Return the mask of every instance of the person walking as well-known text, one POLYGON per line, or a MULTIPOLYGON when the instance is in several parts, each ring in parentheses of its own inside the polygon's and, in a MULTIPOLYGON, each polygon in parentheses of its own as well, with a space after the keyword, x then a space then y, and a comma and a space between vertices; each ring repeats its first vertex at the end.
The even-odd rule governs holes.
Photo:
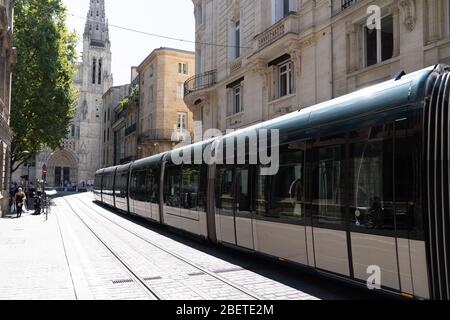
POLYGON ((23 208, 24 203, 26 199, 26 194, 24 193, 22 188, 18 188, 17 192, 15 195, 16 210, 17 214, 17 218, 20 218, 22 214, 23 208))

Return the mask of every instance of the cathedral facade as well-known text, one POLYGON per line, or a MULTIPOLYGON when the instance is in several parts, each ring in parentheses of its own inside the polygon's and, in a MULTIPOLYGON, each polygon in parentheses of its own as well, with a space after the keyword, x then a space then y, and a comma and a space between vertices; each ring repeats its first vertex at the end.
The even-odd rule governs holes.
POLYGON ((43 168, 47 167, 48 171, 47 180, 48 185, 56 187, 73 186, 83 187, 92 183, 96 171, 101 167, 101 161, 102 95, 114 84, 111 72, 111 55, 108 24, 105 14, 105 0, 90 0, 90 6, 83 36, 83 45, 82 60, 77 65, 77 69, 74 79, 74 84, 78 91, 77 108, 70 129, 69 135, 62 149, 54 150, 46 149, 36 157, 35 177, 31 176, 29 180, 41 179, 43 168))

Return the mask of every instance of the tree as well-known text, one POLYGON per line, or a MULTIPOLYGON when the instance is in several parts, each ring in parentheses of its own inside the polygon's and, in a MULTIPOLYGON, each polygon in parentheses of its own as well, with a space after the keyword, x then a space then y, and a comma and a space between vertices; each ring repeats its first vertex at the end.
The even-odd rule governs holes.
POLYGON ((73 86, 72 79, 75 71, 77 38, 75 32, 69 32, 66 25, 66 17, 65 8, 61 0, 15 0, 15 10, 14 41, 18 52, 17 63, 13 69, 12 95, 11 106, 11 125, 13 133, 11 152, 11 169, 13 173, 21 165, 37 155, 46 146, 55 149, 59 148, 68 134, 70 122, 73 116, 76 97, 76 92, 73 86))

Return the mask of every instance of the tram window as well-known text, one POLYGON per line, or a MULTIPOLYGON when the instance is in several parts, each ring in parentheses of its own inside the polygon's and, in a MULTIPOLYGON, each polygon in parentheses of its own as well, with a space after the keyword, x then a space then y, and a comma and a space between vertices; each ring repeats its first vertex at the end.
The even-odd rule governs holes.
POLYGON ((233 196, 234 176, 234 172, 233 167, 227 167, 223 166, 217 168, 216 184, 216 199, 217 207, 221 209, 227 209, 232 210, 234 201, 233 196))
POLYGON ((250 180, 250 170, 247 166, 246 168, 241 168, 239 172, 239 188, 237 196, 238 211, 243 212, 249 212, 251 211, 251 207, 250 180))
POLYGON ((166 167, 165 180, 165 185, 164 202, 167 206, 172 207, 180 207, 181 201, 180 197, 181 177, 181 173, 179 167, 166 167))
POLYGON ((280 159, 279 170, 277 174, 273 176, 263 176, 258 173, 256 187, 256 214, 272 218, 289 219, 299 220, 303 218, 304 214, 302 206, 303 198, 303 184, 304 154, 303 147, 297 144, 291 144, 280 147, 280 159))
POLYGON ((134 184, 135 182, 135 191, 134 189, 135 195, 135 200, 140 201, 145 201, 146 199, 146 186, 145 175, 145 171, 139 171, 135 173, 134 184))
POLYGON ((125 198, 126 196, 127 179, 128 175, 127 173, 117 174, 117 181, 115 190, 116 192, 116 196, 118 197, 125 198))
POLYGON ((364 131, 352 134, 352 140, 363 140, 360 142, 350 143, 350 174, 351 178, 350 189, 350 220, 353 226, 360 229, 375 230, 394 230, 394 214, 393 210, 395 206, 394 202, 393 183, 393 148, 392 131, 390 126, 380 126, 364 131))
POLYGON ((267 215, 268 209, 267 189, 268 189, 269 185, 268 178, 267 176, 263 176, 258 172, 256 184, 256 214, 259 215, 263 216, 267 215))
POLYGON ((421 131, 420 127, 417 129, 410 128, 411 122, 404 120, 395 122, 395 211, 397 232, 397 236, 405 238, 411 238, 417 240, 424 240, 422 209, 417 195, 421 194, 420 177, 421 172, 420 147, 420 135, 421 131))
MULTIPOLYGON (((315 164, 313 184, 313 194, 314 218, 317 223, 322 223, 334 225, 342 225, 344 221, 345 208, 344 195, 344 183, 345 179, 344 164, 344 144, 316 148, 314 152, 316 160, 315 164)), ((345 137, 322 138, 318 143, 328 143, 332 141, 345 141, 345 137)))
POLYGON ((106 178, 106 182, 107 190, 109 195, 113 195, 113 190, 114 178, 113 174, 110 174, 106 176, 107 180, 106 178))
POLYGON ((198 206, 198 201, 200 189, 200 166, 192 165, 183 165, 181 179, 181 207, 185 209, 197 210, 198 206))
POLYGON ((149 201, 154 204, 158 204, 159 202, 159 178, 158 171, 153 169, 149 169, 147 172, 146 184, 148 191, 149 201))

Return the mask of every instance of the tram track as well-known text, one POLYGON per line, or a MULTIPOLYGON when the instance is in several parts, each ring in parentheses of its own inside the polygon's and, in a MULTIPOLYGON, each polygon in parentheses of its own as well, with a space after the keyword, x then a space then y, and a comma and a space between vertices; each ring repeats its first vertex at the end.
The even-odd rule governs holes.
POLYGON ((63 198, 66 203, 70 209, 75 215, 82 223, 98 241, 103 246, 125 271, 133 282, 137 284, 146 294, 148 296, 153 300, 163 300, 151 287, 146 284, 146 281, 135 272, 128 263, 123 260, 118 253, 114 250, 103 240, 100 237, 88 224, 76 211, 67 199, 63 198))
MULTIPOLYGON (((138 233, 124 226, 110 218, 106 216, 98 210, 93 206, 88 205, 77 197, 71 199, 75 199, 85 207, 92 211, 96 212, 97 215, 108 221, 114 225, 155 248, 169 255, 179 261, 183 263, 188 265, 198 271, 199 273, 204 274, 236 290, 250 298, 256 300, 262 300, 263 298, 238 285, 234 283, 198 264, 172 251, 168 250, 138 233)), ((65 199, 64 199, 67 203, 69 202, 65 199)))

